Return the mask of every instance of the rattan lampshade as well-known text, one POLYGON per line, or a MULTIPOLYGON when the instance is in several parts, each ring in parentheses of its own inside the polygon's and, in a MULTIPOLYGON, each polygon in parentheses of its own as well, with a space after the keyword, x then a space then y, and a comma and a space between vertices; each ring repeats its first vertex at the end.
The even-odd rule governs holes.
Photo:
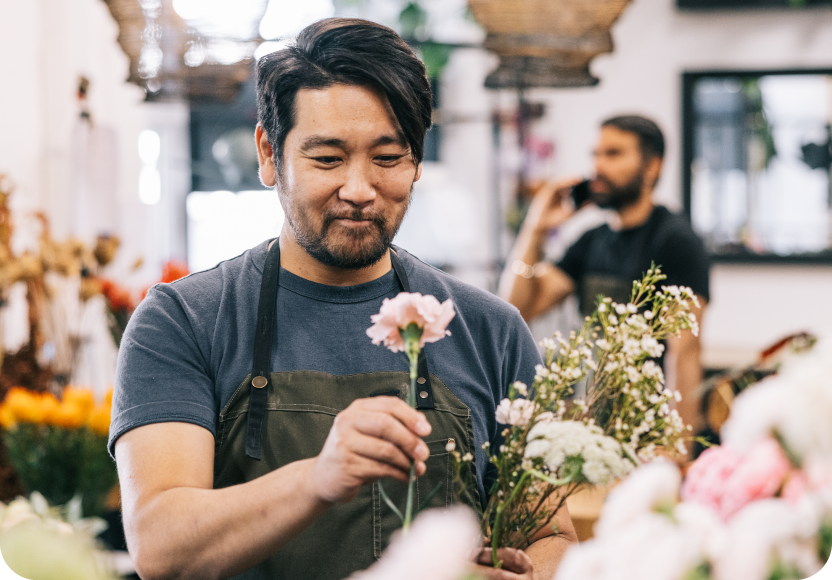
POLYGON ((468 0, 473 17, 488 31, 485 47, 495 52, 500 58, 500 66, 486 78, 486 87, 493 88, 593 86, 599 81, 589 73, 589 62, 599 54, 611 52, 613 48, 610 29, 630 0, 468 0))

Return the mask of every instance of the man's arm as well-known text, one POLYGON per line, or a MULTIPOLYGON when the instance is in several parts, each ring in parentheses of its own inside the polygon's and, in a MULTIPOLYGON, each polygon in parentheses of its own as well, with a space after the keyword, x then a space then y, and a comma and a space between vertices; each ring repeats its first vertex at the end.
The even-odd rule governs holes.
POLYGON ((543 247, 548 231, 562 225, 574 212, 567 199, 572 188, 579 180, 574 179, 559 182, 547 183, 535 196, 509 258, 508 264, 501 276, 498 294, 502 298, 518 308, 524 319, 528 321, 552 308, 574 291, 574 283, 569 276, 556 267, 548 266, 544 268, 536 267, 543 257, 543 247))
MULTIPOLYGON (((490 548, 483 549, 478 556, 475 568, 480 575, 488 580, 551 580, 567 549, 578 541, 566 504, 564 503, 553 519, 554 526, 547 526, 539 531, 532 539, 531 545, 524 551, 506 548, 498 550, 498 556, 503 562, 503 568, 496 570, 492 567, 492 557, 490 548)), ((557 495, 553 495, 548 502, 552 509, 558 500, 557 495)))
MULTIPOLYGON (((694 435, 704 426, 697 389, 702 382, 703 374, 700 358, 701 350, 701 344, 699 336, 694 336, 691 331, 683 331, 680 336, 668 338, 668 346, 666 370, 668 370, 667 385, 681 393, 682 399, 677 405, 677 409, 684 423, 692 426, 694 435)), ((691 303, 691 309, 701 329, 702 315, 704 311, 705 301, 703 297, 699 296, 700 308, 691 303)))
POLYGON ((358 493, 361 486, 387 476, 407 482, 411 457, 416 461, 418 475, 424 472, 429 449, 420 438, 430 433, 430 426, 421 413, 394 397, 360 399, 338 415, 320 454, 316 458, 295 462, 252 481, 222 489, 213 489, 214 437, 203 427, 184 423, 158 423, 137 428, 119 437, 115 448, 122 493, 122 505, 127 542, 138 571, 144 580, 228 578, 263 561, 312 523, 334 503, 351 501, 358 493))

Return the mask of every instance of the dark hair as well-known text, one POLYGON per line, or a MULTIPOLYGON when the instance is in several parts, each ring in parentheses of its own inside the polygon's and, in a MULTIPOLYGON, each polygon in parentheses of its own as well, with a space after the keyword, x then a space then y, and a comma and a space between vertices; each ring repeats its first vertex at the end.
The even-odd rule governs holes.
POLYGON ((422 161, 424 136, 431 123, 431 92, 424 65, 405 42, 390 28, 362 19, 330 18, 315 22, 301 31, 293 45, 262 57, 255 66, 258 120, 263 128, 274 151, 277 170, 281 170, 285 140, 295 123, 295 96, 301 88, 321 89, 334 84, 366 86, 377 90, 386 97, 416 164, 422 161))
POLYGON ((604 127, 611 126, 623 131, 635 134, 638 139, 642 156, 645 161, 656 157, 663 159, 665 151, 665 141, 662 132, 654 121, 638 115, 627 115, 614 117, 604 121, 601 126, 604 127))

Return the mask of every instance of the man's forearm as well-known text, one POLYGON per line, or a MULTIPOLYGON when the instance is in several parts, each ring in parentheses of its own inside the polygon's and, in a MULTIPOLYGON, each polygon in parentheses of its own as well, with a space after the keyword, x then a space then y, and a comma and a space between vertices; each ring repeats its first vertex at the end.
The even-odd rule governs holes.
POLYGON ((538 540, 529 546, 525 551, 532 561, 534 566, 534 580, 551 580, 554 576, 556 570, 568 548, 575 544, 576 540, 572 537, 564 534, 559 534, 547 537, 538 540))
POLYGON ((527 313, 533 302, 538 290, 537 287, 538 279, 533 276, 527 277, 517 274, 514 270, 515 263, 519 261, 529 266, 534 266, 542 257, 542 251, 544 239, 544 233, 526 223, 519 234, 500 280, 499 295, 505 300, 512 304, 520 310, 522 315, 527 319, 527 313))
POLYGON ((227 578, 259 563, 279 549, 323 514, 330 505, 313 496, 307 483, 311 459, 293 463, 250 482, 222 489, 176 488, 159 493, 144 505, 134 509, 135 517, 128 531, 129 548, 143 579, 189 578, 200 579, 227 578))

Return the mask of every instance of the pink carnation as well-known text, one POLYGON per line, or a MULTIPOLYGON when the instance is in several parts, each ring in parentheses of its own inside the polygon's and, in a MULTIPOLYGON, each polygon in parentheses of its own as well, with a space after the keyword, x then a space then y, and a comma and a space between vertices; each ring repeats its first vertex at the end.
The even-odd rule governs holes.
POLYGON ((732 448, 724 446, 711 448, 705 451, 690 468, 681 490, 681 499, 708 505, 725 520, 753 501, 775 497, 793 468, 776 440, 768 438, 758 443, 746 455, 741 455, 732 448))
POLYGON ((446 328, 455 315, 453 302, 449 299, 441 303, 433 296, 402 292, 392 299, 385 299, 378 314, 371 316, 373 325, 365 331, 375 345, 382 343, 393 352, 403 352, 406 346, 400 332, 413 322, 422 330, 419 348, 423 348, 426 343, 435 342, 451 334, 446 328))

